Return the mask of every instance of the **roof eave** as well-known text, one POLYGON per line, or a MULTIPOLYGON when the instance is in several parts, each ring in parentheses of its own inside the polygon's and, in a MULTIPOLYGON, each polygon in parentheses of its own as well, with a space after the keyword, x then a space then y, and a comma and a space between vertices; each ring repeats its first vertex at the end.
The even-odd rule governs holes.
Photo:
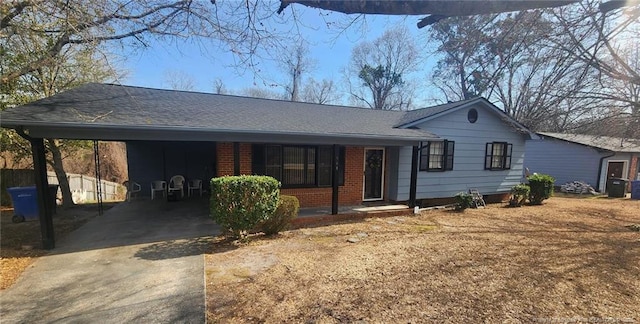
POLYGON ((621 153, 623 152, 615 151, 610 149, 597 146, 593 145, 586 144, 566 139, 542 133, 537 133, 537 135, 543 139, 546 137, 578 145, 594 149, 602 153, 621 153))
POLYGON ((48 124, 38 123, 26 123, 22 121, 11 121, 3 120, 1 126, 7 128, 23 128, 30 136, 40 138, 48 138, 52 137, 64 139, 101 140, 119 141, 142 140, 169 141, 207 141, 230 142, 277 143, 306 144, 374 145, 397 146, 418 145, 419 142, 438 137, 428 134, 411 136, 403 135, 394 136, 374 134, 327 133, 321 134, 292 132, 215 129, 197 128, 173 126, 133 126, 111 125, 75 125, 71 123, 48 124))
POLYGON ((482 97, 477 98, 469 101, 462 104, 458 106, 451 107, 451 108, 430 116, 424 117, 402 125, 398 126, 398 128, 408 128, 413 127, 425 122, 438 118, 443 115, 459 110, 466 108, 477 103, 482 103, 490 109, 501 115, 501 117, 505 117, 507 122, 511 124, 531 139, 538 139, 539 136, 517 121, 512 117, 508 115, 502 111, 493 104, 486 99, 482 97))

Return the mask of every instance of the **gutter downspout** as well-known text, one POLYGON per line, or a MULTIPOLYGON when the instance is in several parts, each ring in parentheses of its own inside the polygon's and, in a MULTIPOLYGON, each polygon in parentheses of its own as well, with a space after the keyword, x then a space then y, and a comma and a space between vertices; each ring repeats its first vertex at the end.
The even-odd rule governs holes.
MULTIPOLYGON (((613 151, 610 155, 604 156, 600 158, 599 167, 597 177, 596 187, 599 189, 600 184, 601 180, 601 174, 603 166, 603 161, 608 158, 615 156, 617 154, 614 152, 613 151)), ((605 178, 606 180, 606 177, 605 178)))

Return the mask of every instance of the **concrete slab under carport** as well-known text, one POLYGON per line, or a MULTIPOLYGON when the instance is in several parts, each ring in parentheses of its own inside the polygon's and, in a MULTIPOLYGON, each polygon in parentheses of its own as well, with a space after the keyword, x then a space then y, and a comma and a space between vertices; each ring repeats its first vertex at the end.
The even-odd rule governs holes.
POLYGON ((205 322, 203 254, 210 245, 213 236, 219 234, 219 229, 208 216, 206 199, 194 199, 180 202, 152 201, 136 201, 117 205, 60 241, 57 248, 35 262, 12 287, 0 293, 2 323, 45 323, 66 322, 87 323, 91 322, 110 323, 141 322, 168 323, 200 323, 205 322))

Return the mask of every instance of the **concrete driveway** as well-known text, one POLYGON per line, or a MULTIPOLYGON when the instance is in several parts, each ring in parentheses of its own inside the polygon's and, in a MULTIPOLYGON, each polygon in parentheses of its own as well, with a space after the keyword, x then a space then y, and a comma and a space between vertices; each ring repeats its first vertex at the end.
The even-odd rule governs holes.
POLYGON ((0 293, 0 319, 2 323, 69 323, 201 323, 205 322, 203 255, 213 236, 219 233, 218 227, 209 219, 205 200, 180 202, 144 201, 118 204, 59 242, 50 255, 41 258, 28 269, 12 287, 0 293))

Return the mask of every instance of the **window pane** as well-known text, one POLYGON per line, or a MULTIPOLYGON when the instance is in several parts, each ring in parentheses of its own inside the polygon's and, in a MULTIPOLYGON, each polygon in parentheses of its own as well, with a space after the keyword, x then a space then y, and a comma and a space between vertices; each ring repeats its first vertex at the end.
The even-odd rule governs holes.
POLYGON ((444 142, 429 142, 429 169, 443 169, 444 146, 444 142))
POLYGON ((504 168, 504 143, 493 143, 493 147, 492 158, 491 168, 500 169, 504 168))
POLYGON ((293 185, 300 184, 305 184, 305 148, 301 147, 283 147, 283 169, 282 180, 283 184, 293 185))
POLYGON ((315 174, 316 170, 315 166, 316 152, 315 148, 307 148, 307 155, 306 176, 304 182, 306 184, 310 185, 314 185, 315 183, 315 174))
POLYGON ((272 176, 282 182, 281 165, 281 146, 270 145, 266 147, 265 175, 272 176))
POLYGON ((450 141, 446 141, 446 158, 445 169, 448 170, 453 170, 453 160, 454 154, 455 142, 450 141))
POLYGON ((428 164, 429 158, 428 160, 429 154, 429 149, 428 142, 423 142, 425 143, 421 143, 420 157, 420 161, 419 170, 422 171, 427 171, 428 169, 428 164))
POLYGON ((424 171, 426 171, 428 167, 428 159, 429 151, 428 142, 423 142, 425 143, 421 143, 420 158, 419 170, 424 171))
POLYGON ((262 144, 252 144, 252 174, 257 175, 266 175, 265 164, 266 150, 266 146, 262 144))
POLYGON ((318 152, 318 186, 331 186, 331 160, 332 148, 324 146, 325 147, 319 147, 318 152))
POLYGON ((505 169, 510 169, 511 165, 512 148, 512 144, 508 144, 507 146, 507 150, 505 160, 505 169))

